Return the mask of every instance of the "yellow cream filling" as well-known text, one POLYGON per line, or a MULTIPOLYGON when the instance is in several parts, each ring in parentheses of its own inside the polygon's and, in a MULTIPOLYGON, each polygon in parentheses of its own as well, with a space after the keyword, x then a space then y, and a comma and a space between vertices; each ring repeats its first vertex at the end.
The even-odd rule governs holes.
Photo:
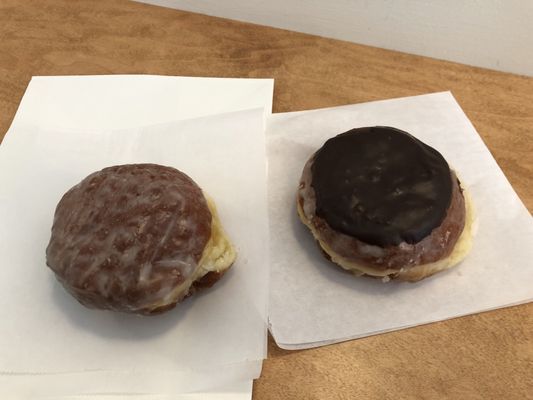
POLYGON ((472 201, 469 194, 466 190, 463 192, 465 199, 465 225, 462 232, 457 241, 451 254, 445 258, 432 263, 418 265, 413 267, 399 270, 395 269, 378 269, 357 263, 338 255, 332 250, 330 246, 321 239, 317 231, 311 223, 306 217, 299 201, 297 203, 297 210, 300 217, 304 224, 309 228, 323 250, 330 256, 332 261, 347 270, 358 276, 363 275, 367 275, 384 278, 385 282, 390 275, 402 280, 416 281, 440 271, 453 267, 463 260, 471 249, 475 225, 475 213, 472 201))
POLYGON ((192 284, 210 272, 222 272, 228 269, 232 265, 236 258, 236 251, 223 229, 215 204, 210 198, 206 196, 207 204, 212 216, 211 227, 211 236, 205 247, 198 265, 192 274, 182 283, 173 289, 160 301, 148 307, 153 310, 175 302, 185 296, 192 284))

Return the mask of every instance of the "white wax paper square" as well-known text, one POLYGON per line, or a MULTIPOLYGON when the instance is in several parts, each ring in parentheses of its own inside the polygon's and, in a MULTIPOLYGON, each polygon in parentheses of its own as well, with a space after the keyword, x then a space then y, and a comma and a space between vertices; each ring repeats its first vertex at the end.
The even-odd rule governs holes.
MULTIPOLYGON (((130 128, 252 108, 265 108, 265 114, 269 114, 272 106, 273 79, 202 78, 141 75, 99 75, 95 76, 61 76, 33 77, 25 93, 11 127, 0 147, 0 154, 12 140, 21 139, 22 135, 17 129, 21 126, 37 126, 44 129, 69 130, 106 130, 130 128)), ((206 388, 218 388, 225 393, 227 381, 248 379, 239 390, 251 397, 251 383, 249 378, 259 376, 262 360, 252 360, 209 371, 167 371, 163 374, 157 370, 139 371, 137 365, 133 365, 126 371, 98 371, 65 374, 0 374, 0 393, 9 397, 19 397, 23 394, 52 395, 104 392, 122 392, 134 389, 144 393, 175 393, 206 388)))
POLYGON ((6 399, 29 400, 130 400, 194 400, 198 399, 215 400, 237 399, 242 400, 251 399, 252 393, 252 380, 228 382, 210 387, 220 376, 207 373, 201 374, 192 374, 188 377, 182 374, 153 371, 149 374, 119 373, 106 371, 106 373, 55 374, 37 375, 0 375, 0 392, 6 399), (206 387, 202 390, 194 389, 203 385, 206 387))
POLYGON ((39 396, 31 397, 31 400, 252 400, 252 381, 247 382, 238 382, 223 388, 217 392, 204 392, 177 394, 172 395, 168 394, 117 394, 113 395, 99 394, 95 394, 71 396, 39 396))
POLYGON ((31 79, 12 124, 11 128, 15 128, 20 124, 32 124, 44 128, 80 130, 137 128, 144 126, 248 109, 263 108, 270 114, 272 107, 273 79, 211 78, 146 75, 91 75, 85 76, 38 76, 31 79))
POLYGON ((271 281, 269 318, 271 332, 280 347, 288 349, 309 348, 525 302, 533 300, 533 226, 530 214, 521 202, 472 125, 449 92, 326 109, 273 115, 267 125, 267 154, 269 161, 269 212, 271 236, 271 281), (466 260, 456 267, 417 283, 383 282, 374 279, 353 277, 326 260, 321 253, 308 230, 298 219, 295 205, 296 191, 303 166, 309 157, 329 138, 352 128, 377 125, 397 127, 410 133, 439 151, 456 171, 473 198, 478 226, 472 249, 466 260))
POLYGON ((135 394, 129 393, 109 395, 111 394, 96 394, 65 396, 32 396, 28 399, 35 400, 252 400, 252 381, 238 382, 223 388, 216 392, 205 392, 174 394, 135 394))
MULTIPOLYGON (((2 145, 0 153, 0 217, 3 223, 0 229, 0 255, 3 267, 0 271, 0 318, 10 323, 0 326, 0 372, 45 373, 114 371, 138 374, 166 371, 175 376, 179 372, 220 370, 222 366, 263 359, 266 354, 266 335, 265 330, 268 270, 268 227, 266 211, 266 176, 263 108, 115 132, 93 129, 89 132, 42 130, 35 126, 18 125, 16 133, 8 145, 2 145), (211 289, 202 292, 186 301, 175 310, 153 318, 141 318, 136 316, 86 309, 65 292, 45 266, 44 255, 56 203, 65 191, 91 172, 110 165, 138 162, 152 162, 176 167, 191 176, 216 202, 224 227, 237 248, 238 258, 231 270, 211 289)), ((249 380, 257 376, 257 369, 249 368, 249 380)))

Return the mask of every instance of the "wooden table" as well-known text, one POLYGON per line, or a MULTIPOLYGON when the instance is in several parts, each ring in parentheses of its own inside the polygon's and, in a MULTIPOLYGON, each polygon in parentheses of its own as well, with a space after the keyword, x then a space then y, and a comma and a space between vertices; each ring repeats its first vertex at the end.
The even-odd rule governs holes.
MULTIPOLYGON (((0 139, 6 133, 31 75, 96 74, 152 74, 235 77, 275 77, 274 112, 301 110, 451 90, 529 210, 533 210, 533 79, 302 34, 145 5, 124 0, 0 0, 0 139)), ((533 303, 376 336, 312 350, 293 352, 280 350, 271 339, 261 378, 254 384, 254 400, 277 399, 520 399, 533 398, 533 303)))

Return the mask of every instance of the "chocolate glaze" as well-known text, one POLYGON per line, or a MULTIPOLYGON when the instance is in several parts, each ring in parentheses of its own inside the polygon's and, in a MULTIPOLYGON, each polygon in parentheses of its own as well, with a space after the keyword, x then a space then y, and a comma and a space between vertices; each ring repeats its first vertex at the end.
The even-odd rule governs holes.
MULTIPOLYGON (((134 164, 109 167, 88 176, 65 194, 57 205, 49 244, 46 250, 47 265, 52 269, 63 286, 81 303, 88 307, 143 314, 159 313, 174 307, 182 298, 176 298, 170 295, 194 274, 210 236, 212 216, 202 191, 191 178, 174 168, 151 164, 134 164)), ((200 285, 194 285, 179 295, 183 297, 191 294, 200 285)))
POLYGON ((315 155, 312 167, 312 184, 316 198, 316 215, 324 220, 335 230, 370 244, 381 246, 398 245, 403 242, 410 244, 417 243, 430 234, 432 230, 440 226, 445 217, 452 198, 452 177, 448 164, 437 151, 405 132, 391 127, 370 127, 353 129, 328 140, 315 155))

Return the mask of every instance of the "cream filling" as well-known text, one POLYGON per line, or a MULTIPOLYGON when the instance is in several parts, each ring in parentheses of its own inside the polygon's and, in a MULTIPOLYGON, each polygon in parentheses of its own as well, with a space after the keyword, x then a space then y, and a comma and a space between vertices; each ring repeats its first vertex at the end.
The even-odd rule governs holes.
POLYGON ((220 273, 230 268, 236 258, 236 251, 223 229, 215 204, 212 199, 206 196, 207 204, 212 216, 211 227, 211 233, 209 241, 206 244, 200 260, 193 273, 182 283, 173 289, 160 301, 147 307, 148 309, 153 310, 173 303, 180 300, 186 296, 192 284, 210 272, 215 272, 220 273))
POLYGON ((327 243, 322 240, 318 232, 312 224, 306 217, 299 201, 297 203, 297 210, 301 220, 311 231, 314 237, 318 242, 321 247, 330 257, 332 261, 340 266, 344 269, 353 273, 358 276, 365 275, 385 278, 382 280, 387 281, 389 277, 412 281, 416 281, 440 271, 450 268, 456 265, 464 259, 472 247, 472 239, 475 228, 475 214, 473 204, 470 195, 465 189, 463 192, 465 199, 465 225, 462 232, 457 241, 451 254, 446 258, 430 263, 417 265, 410 268, 392 269, 378 269, 358 263, 336 254, 327 243))

